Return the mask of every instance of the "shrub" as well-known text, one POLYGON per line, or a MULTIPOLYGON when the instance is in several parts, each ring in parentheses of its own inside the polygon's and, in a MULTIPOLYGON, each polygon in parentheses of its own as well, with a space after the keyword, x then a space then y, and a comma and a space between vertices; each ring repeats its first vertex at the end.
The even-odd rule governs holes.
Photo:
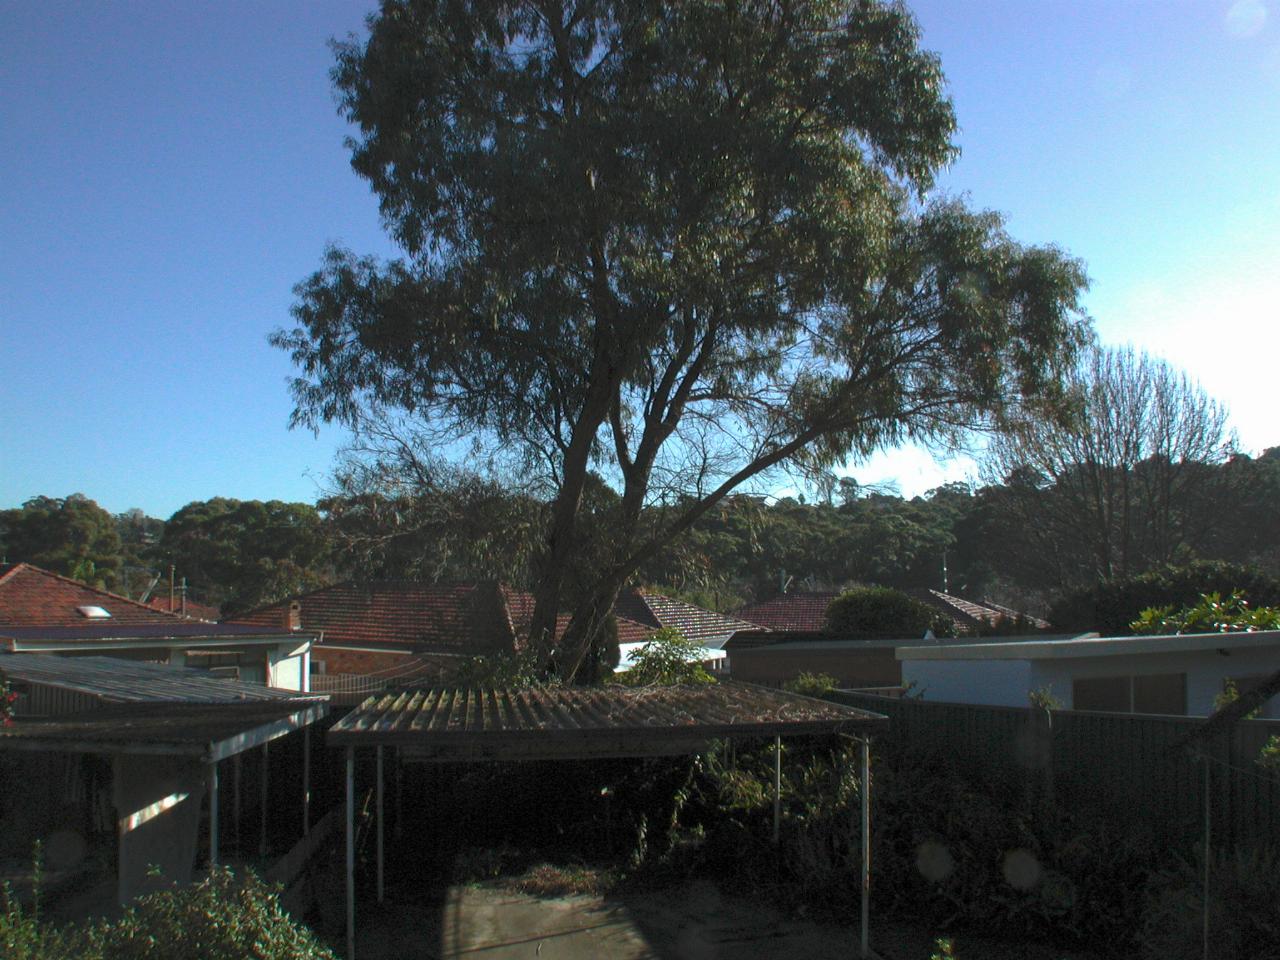
POLYGON ((250 871, 238 876, 225 868, 217 868, 198 883, 174 887, 141 897, 116 921, 102 923, 88 930, 82 956, 87 960, 213 960, 337 960, 333 952, 321 944, 307 928, 291 920, 278 901, 278 888, 267 884, 250 871))
POLYGON ((1218 561, 1199 561, 1183 565, 1169 565, 1136 577, 1108 582, 1064 595, 1052 604, 1048 619, 1060 630, 1096 630, 1104 635, 1128 635, 1131 623, 1146 609, 1164 607, 1180 608, 1195 605, 1206 592, 1228 595, 1237 590, 1243 591, 1256 603, 1264 605, 1280 605, 1280 581, 1253 568, 1218 561))
POLYGON ((820 697, 833 690, 837 689, 839 682, 836 678, 825 673, 811 673, 806 671, 801 673, 784 684, 784 689, 790 692, 813 697, 820 697))
POLYGON ((636 686, 715 683, 714 679, 702 665, 703 649, 701 645, 684 637, 680 632, 672 628, 662 628, 655 632, 650 639, 633 654, 631 668, 616 677, 620 682, 629 686, 636 686))
POLYGON ((917 601, 901 591, 883 587, 859 587, 848 590, 831 602, 826 613, 826 632, 856 639, 899 639, 923 636, 929 630, 940 636, 952 632, 954 628, 952 621, 921 601, 917 601))
MULTIPOLYGON (((1215 960, 1244 960, 1275 955, 1280 939, 1280 902, 1275 893, 1280 877, 1280 859, 1274 851, 1240 852, 1231 853, 1214 850, 1210 860, 1210 934, 1215 960)), ((1202 950, 1204 847, 1197 846, 1193 860, 1178 859, 1172 867, 1154 874, 1148 887, 1147 906, 1141 930, 1142 955, 1153 960, 1198 960, 1202 950)))

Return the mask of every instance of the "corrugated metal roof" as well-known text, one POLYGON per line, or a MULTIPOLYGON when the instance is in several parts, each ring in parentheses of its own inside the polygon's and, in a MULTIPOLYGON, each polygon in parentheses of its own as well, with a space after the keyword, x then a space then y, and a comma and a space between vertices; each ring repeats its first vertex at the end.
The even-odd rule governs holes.
POLYGON ((20 720, 8 726, 0 726, 0 751, 9 750, 196 756, 211 762, 238 753, 314 722, 327 713, 327 703, 313 698, 291 698, 266 702, 209 704, 183 703, 132 703, 115 705, 79 714, 47 719, 20 720))
POLYGON ((235 624, 216 624, 190 620, 176 620, 167 623, 153 624, 118 624, 103 622, 73 626, 60 625, 48 626, 0 626, 0 637, 23 641, 57 641, 82 640, 101 641, 105 647, 109 641, 158 640, 178 639, 192 641, 211 640, 215 641, 260 639, 275 642, 294 640, 301 643, 316 636, 315 632, 296 632, 281 628, 271 629, 255 625, 235 624))
POLYGON ((333 726, 327 735, 333 745, 397 744, 433 760, 655 755, 688 753, 711 739, 727 737, 847 733, 865 733, 886 723, 883 716, 828 702, 741 683, 730 682, 697 686, 643 687, 549 687, 520 690, 433 690, 372 697, 333 726))
POLYGON ((56 687, 88 694, 112 703, 136 703, 149 702, 214 704, 298 700, 298 693, 213 676, 206 672, 190 668, 105 657, 69 657, 35 654, 0 654, 0 671, 11 680, 56 687))

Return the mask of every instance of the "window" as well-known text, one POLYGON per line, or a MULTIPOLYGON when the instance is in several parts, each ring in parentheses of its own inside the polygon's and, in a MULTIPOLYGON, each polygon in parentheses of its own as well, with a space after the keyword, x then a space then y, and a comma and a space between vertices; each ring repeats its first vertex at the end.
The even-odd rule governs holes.
POLYGON ((1078 678, 1073 681, 1073 709, 1131 713, 1186 715, 1186 673, 1168 674, 1089 678, 1078 678))

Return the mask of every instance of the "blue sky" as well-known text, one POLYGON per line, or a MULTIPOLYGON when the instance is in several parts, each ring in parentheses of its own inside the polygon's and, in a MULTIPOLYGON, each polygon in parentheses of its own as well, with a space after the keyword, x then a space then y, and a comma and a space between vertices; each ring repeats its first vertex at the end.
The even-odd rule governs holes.
MULTIPOLYGON (((328 80, 328 38, 360 30, 369 3, 249 4, 9 3, 0 5, 0 32, 8 41, 0 67, 0 372, 0 508, 37 496, 84 492, 115 512, 136 506, 164 518, 188 501, 215 496, 314 500, 343 435, 287 430, 289 360, 265 342, 270 331, 288 323, 292 286, 316 267, 325 242, 338 241, 360 252, 390 254, 369 189, 351 172, 328 80)), ((928 47, 940 53, 960 120, 962 156, 944 178, 944 188, 1006 213, 1011 233, 1023 242, 1053 242, 1086 261, 1093 285, 1086 302, 1104 342, 1141 345, 1187 369, 1230 407, 1245 450, 1280 444, 1273 418, 1280 275, 1280 0, 1166 2, 1000 2, 932 0, 913 4, 928 47)), ((895 478, 908 494, 969 472, 968 463, 939 464, 909 449, 851 470, 867 482, 895 478)))

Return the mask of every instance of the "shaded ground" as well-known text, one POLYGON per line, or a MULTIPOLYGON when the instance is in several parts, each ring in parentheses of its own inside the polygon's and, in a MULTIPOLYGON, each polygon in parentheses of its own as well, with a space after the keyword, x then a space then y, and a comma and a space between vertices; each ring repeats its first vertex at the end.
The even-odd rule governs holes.
MULTIPOLYGON (((694 881, 661 891, 640 894, 539 897, 517 892, 502 883, 455 885, 430 891, 405 881, 389 887, 385 904, 361 904, 358 913, 358 960, 398 960, 410 958, 500 960, 531 957, 540 960, 649 960, 755 960, 847 960, 858 955, 858 929, 855 917, 849 925, 814 922, 785 916, 767 904, 727 895, 708 881, 694 881)), ((1001 943, 963 936, 956 937, 956 956, 962 960, 1093 960, 1090 955, 1020 943, 1001 943)), ((928 932, 890 922, 873 923, 871 945, 886 960, 928 960, 934 940, 928 932)))

